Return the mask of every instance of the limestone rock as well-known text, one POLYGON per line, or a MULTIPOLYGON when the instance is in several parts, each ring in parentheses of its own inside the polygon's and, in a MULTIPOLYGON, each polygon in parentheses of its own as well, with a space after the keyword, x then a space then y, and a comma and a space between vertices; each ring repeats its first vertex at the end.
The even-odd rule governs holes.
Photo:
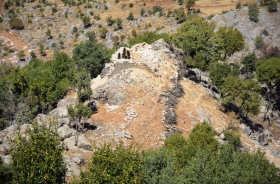
POLYGON ((78 138, 78 143, 77 147, 90 151, 92 151, 92 146, 90 142, 86 139, 84 135, 80 135, 78 138))
POLYGON ((69 128, 65 123, 62 127, 58 128, 57 133, 58 131, 59 136, 63 139, 68 138, 75 135, 75 130, 74 130, 70 128, 69 128))

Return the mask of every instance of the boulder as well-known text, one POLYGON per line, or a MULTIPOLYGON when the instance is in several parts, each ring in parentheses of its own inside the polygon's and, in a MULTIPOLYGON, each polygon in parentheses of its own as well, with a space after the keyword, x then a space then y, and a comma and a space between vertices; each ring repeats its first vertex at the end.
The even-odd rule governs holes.
POLYGON ((92 146, 90 142, 86 139, 84 135, 80 135, 78 138, 78 143, 77 147, 80 148, 84 149, 85 150, 92 151, 92 146))
POLYGON ((63 140, 70 137, 75 135, 75 130, 74 130, 70 128, 65 123, 63 126, 57 129, 57 131, 62 140, 63 140))

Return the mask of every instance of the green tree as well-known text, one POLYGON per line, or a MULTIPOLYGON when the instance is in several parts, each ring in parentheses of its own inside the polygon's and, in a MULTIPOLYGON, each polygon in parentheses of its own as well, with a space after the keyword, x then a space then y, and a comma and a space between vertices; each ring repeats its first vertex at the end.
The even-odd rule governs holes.
POLYGON ((241 9, 241 3, 239 1, 236 6, 237 11, 239 9, 241 9))
POLYGON ((184 0, 178 0, 178 4, 181 5, 184 3, 184 0))
POLYGON ((186 7, 189 11, 190 9, 190 8, 194 6, 196 0, 187 0, 185 1, 186 7))
POLYGON ((171 40, 173 41, 175 45, 182 49, 188 57, 187 65, 200 68, 205 70, 210 62, 217 59, 219 55, 215 47, 217 41, 215 37, 213 28, 203 18, 195 17, 183 23, 176 33, 171 36, 171 40))
POLYGON ((115 20, 111 17, 113 16, 109 16, 108 18, 107 16, 106 22, 107 20, 107 25, 110 26, 112 26, 115 22, 115 20))
POLYGON ((247 55, 243 58, 242 58, 241 62, 244 66, 245 73, 246 72, 251 73, 255 71, 256 69, 256 57, 255 53, 250 53, 247 55))
POLYGON ((257 3, 250 3, 248 6, 248 11, 249 19, 252 21, 257 22, 259 21, 258 16, 259 12, 259 8, 257 3))
POLYGON ((117 18, 116 21, 117 29, 122 29, 122 19, 121 18, 117 18))
POLYGON ((237 76, 239 75, 239 71, 237 67, 235 66, 230 66, 230 65, 226 63, 222 63, 214 62, 210 64, 209 69, 209 75, 212 82, 212 83, 220 89, 223 85, 226 78, 226 77, 231 76, 237 76))
POLYGON ((133 183, 138 184, 136 183, 141 183, 142 179, 142 174, 141 170, 142 162, 142 158, 137 148, 132 145, 127 147, 126 147, 119 143, 114 150, 110 145, 104 145, 100 148, 96 148, 90 161, 88 165, 88 171, 82 172, 80 179, 77 183, 133 183))
POLYGON ((134 20, 134 16, 132 12, 130 12, 127 18, 127 20, 132 21, 134 20))
POLYGON ((24 25, 22 20, 16 17, 14 17, 10 19, 9 22, 11 29, 21 30, 24 29, 24 25))
POLYGON ((90 21, 90 17, 88 16, 83 16, 82 20, 84 25, 84 27, 89 27, 91 25, 90 21))
POLYGON ((226 104, 232 103, 233 104, 240 108, 245 115, 256 115, 259 111, 260 101, 259 97, 260 87, 258 83, 253 80, 249 80, 243 81, 237 76, 228 76, 225 80, 223 85, 221 89, 222 95, 223 95, 222 100, 223 103, 226 104))
MULTIPOLYGON (((75 142, 75 146, 79 145, 78 144, 78 127, 80 126, 81 120, 81 119, 85 117, 89 118, 92 113, 91 109, 87 106, 85 106, 81 103, 78 103, 74 108, 72 107, 68 107, 67 109, 70 116, 74 119, 78 118, 78 121, 76 121, 76 129, 75 142)), ((84 128, 84 123, 83 125, 83 130, 84 128)))
POLYGON ((16 138, 12 143, 12 160, 14 171, 14 180, 18 183, 64 183, 65 181, 66 166, 64 163, 62 155, 63 148, 60 144, 60 138, 57 132, 50 127, 45 125, 39 128, 38 124, 34 122, 33 126, 33 130, 29 130, 27 138, 22 136, 23 135, 18 134, 16 138))
POLYGON ((186 19, 186 15, 184 9, 185 8, 179 8, 179 9, 176 14, 175 17, 179 24, 180 23, 181 23, 185 21, 186 19))
POLYGON ((146 13, 144 9, 142 8, 140 12, 141 17, 142 16, 146 13))
POLYGON ((245 42, 242 34, 235 28, 234 29, 232 28, 220 27, 216 34, 219 40, 219 45, 218 47, 223 50, 224 60, 227 56, 231 56, 233 53, 237 51, 241 51, 244 47, 245 46, 245 42))
POLYGON ((86 35, 89 39, 89 41, 96 41, 96 36, 94 31, 90 31, 86 33, 86 35))
POLYGON ((265 44, 262 36, 258 36, 255 38, 255 42, 254 42, 256 49, 259 49, 265 44))
POLYGON ((52 38, 51 33, 51 29, 50 31, 49 27, 45 33, 48 39, 51 39, 52 38))
POLYGON ((271 0, 268 5, 268 7, 267 7, 269 12, 277 12, 277 2, 273 0, 271 0))
POLYGON ((39 49, 40 53, 42 56, 46 55, 45 47, 44 47, 43 43, 39 43, 39 49))
POLYGON ((1 156, 0 159, 0 183, 5 184, 12 184, 13 178, 13 169, 11 165, 7 165, 3 163, 2 158, 1 156))
POLYGON ((256 68, 257 79, 261 82, 266 84, 269 90, 264 94, 264 95, 268 101, 272 103, 275 106, 273 107, 279 108, 280 106, 280 58, 274 57, 269 59, 263 60, 261 60, 257 62, 257 70, 256 68))
POLYGON ((91 78, 95 77, 100 74, 102 70, 105 65, 105 63, 109 61, 109 57, 106 51, 103 47, 103 45, 96 42, 92 42, 86 41, 76 46, 73 50, 73 59, 78 67, 79 69, 85 68, 90 74, 91 78))
POLYGON ((18 57, 21 61, 25 56, 25 54, 23 50, 20 50, 17 54, 18 57))
POLYGON ((108 30, 104 27, 103 27, 99 29, 100 36, 101 38, 105 38, 107 33, 108 33, 108 30))

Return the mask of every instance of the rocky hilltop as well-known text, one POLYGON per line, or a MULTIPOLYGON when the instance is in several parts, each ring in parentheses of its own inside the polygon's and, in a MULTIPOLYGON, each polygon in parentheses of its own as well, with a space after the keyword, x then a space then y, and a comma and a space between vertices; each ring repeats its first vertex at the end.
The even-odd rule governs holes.
MULTIPOLYGON (((143 43, 135 45, 130 48, 121 47, 111 58, 111 62, 107 64, 99 76, 91 81, 91 88, 93 92, 91 101, 86 102, 89 106, 98 110, 88 119, 83 119, 81 123, 85 124, 85 128, 79 132, 78 145, 75 147, 75 130, 72 126, 74 122, 69 116, 67 110, 67 106, 73 106, 78 102, 76 91, 69 92, 67 96, 58 103, 57 108, 52 111, 47 115, 40 114, 34 119, 40 124, 45 123, 56 122, 53 126, 57 129, 66 150, 64 157, 69 169, 68 176, 80 174, 80 165, 91 157, 92 149, 92 143, 98 145, 107 142, 117 143, 122 142, 126 145, 134 143, 139 145, 144 149, 160 147, 166 138, 175 132, 179 132, 186 137, 197 123, 204 121, 210 123, 213 128, 217 133, 217 138, 222 142, 224 138, 223 131, 231 128, 235 128, 239 132, 244 148, 254 151, 260 149, 266 153, 268 158, 272 161, 279 167, 280 159, 279 155, 275 147, 273 137, 269 133, 264 130, 258 132, 251 128, 245 124, 240 124, 236 118, 231 114, 227 114, 223 112, 223 108, 215 97, 217 95, 211 89, 191 80, 186 77, 189 72, 182 60, 182 55, 180 51, 174 48, 162 40, 159 40, 152 44, 143 43), (255 134, 254 139, 247 136, 255 134)), ((28 124, 24 124, 19 126, 13 125, 0 132, 0 153, 6 163, 10 162, 9 149, 9 139, 14 137, 15 131, 25 135, 27 130, 32 125, 28 124)), ((206 75, 204 80, 209 80, 206 75)))

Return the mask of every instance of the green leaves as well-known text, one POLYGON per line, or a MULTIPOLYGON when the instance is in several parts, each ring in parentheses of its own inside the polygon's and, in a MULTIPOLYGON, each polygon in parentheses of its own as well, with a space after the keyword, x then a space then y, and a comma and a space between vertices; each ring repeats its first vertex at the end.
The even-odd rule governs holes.
POLYGON ((125 147, 121 144, 116 146, 117 147, 113 150, 111 146, 112 145, 108 145, 104 144, 101 148, 96 148, 90 161, 88 165, 89 170, 81 174, 80 183, 137 183, 141 183, 142 172, 141 171, 142 162, 142 158, 137 148, 133 146, 125 147))
POLYGON ((87 41, 75 46, 75 47, 73 51, 73 59, 80 70, 85 69, 89 72, 91 77, 95 77, 100 74, 106 62, 108 62, 110 57, 107 55, 106 51, 101 44, 100 44, 96 42, 91 42, 87 41))
POLYGON ((53 130, 45 125, 39 128, 38 123, 33 123, 33 129, 28 131, 28 136, 29 138, 18 135, 16 139, 12 143, 12 155, 14 174, 14 181, 17 183, 64 183, 65 179, 66 167, 63 161, 62 154, 63 148, 60 144, 60 140, 59 136, 56 131, 53 130))
POLYGON ((162 148, 151 150, 146 150, 141 153, 136 147, 132 146, 124 147, 122 143, 113 148, 110 144, 106 144, 100 147, 95 149, 92 158, 88 164, 88 170, 82 173, 80 178, 73 183, 152 183, 150 184, 163 183, 173 184, 182 183, 261 183, 280 183, 280 178, 277 174, 278 170, 275 166, 265 159, 264 154, 259 152, 254 153, 250 153, 245 150, 241 152, 240 150, 234 148, 240 144, 240 138, 229 132, 225 133, 228 143, 221 144, 213 137, 217 134, 208 123, 204 122, 195 126, 188 140, 179 134, 175 134, 166 139, 165 144, 162 148))
POLYGON ((235 76, 230 76, 225 79, 225 80, 224 84, 221 89, 222 95, 223 93, 222 101, 225 105, 231 103, 235 105, 241 109, 245 115, 246 115, 250 114, 255 115, 259 112, 260 100, 259 96, 260 88, 259 84, 255 81, 250 79, 251 80, 242 81, 239 77, 235 76))
POLYGON ((218 31, 216 33, 217 37, 219 40, 219 48, 220 46, 224 53, 223 59, 224 59, 228 56, 231 56, 234 52, 239 51, 240 51, 244 48, 245 44, 245 42, 242 34, 235 28, 234 29, 232 28, 220 27, 218 31))

